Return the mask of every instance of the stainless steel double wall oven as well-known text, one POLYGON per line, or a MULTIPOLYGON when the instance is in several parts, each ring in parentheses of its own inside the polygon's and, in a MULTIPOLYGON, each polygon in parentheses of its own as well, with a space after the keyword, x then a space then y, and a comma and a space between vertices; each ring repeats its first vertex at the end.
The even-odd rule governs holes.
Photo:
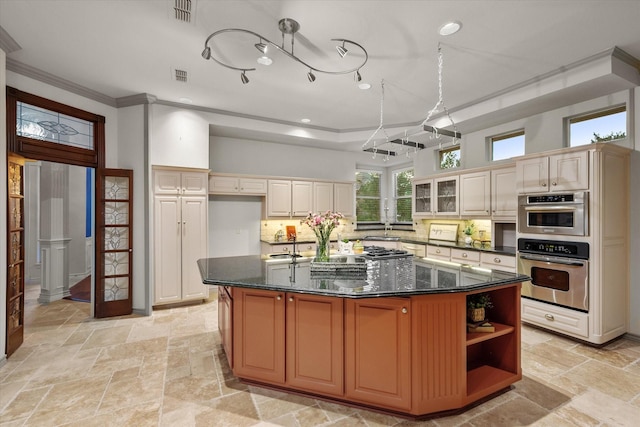
POLYGON ((589 244, 584 236, 589 236, 588 205, 588 192, 576 192, 572 193, 519 196, 518 217, 518 272, 530 276, 532 280, 523 284, 522 291, 523 297, 541 301, 568 308, 585 312, 589 311, 589 244))

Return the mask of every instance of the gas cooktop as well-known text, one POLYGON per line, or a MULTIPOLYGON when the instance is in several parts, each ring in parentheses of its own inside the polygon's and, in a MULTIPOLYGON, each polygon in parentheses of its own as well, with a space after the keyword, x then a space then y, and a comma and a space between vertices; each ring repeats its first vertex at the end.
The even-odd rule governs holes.
POLYGON ((411 256, 408 252, 404 250, 394 249, 385 248, 380 246, 365 246, 363 250, 367 253, 363 256, 366 258, 373 259, 378 259, 401 258, 411 256))

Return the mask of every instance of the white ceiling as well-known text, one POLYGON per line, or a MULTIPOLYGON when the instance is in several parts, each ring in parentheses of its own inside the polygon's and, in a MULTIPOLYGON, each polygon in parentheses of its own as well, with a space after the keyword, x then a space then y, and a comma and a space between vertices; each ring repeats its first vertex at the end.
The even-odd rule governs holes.
MULTIPOLYGON (((385 128, 420 124, 438 99, 437 47, 440 42, 443 56, 443 92, 445 105, 452 111, 488 97, 504 89, 528 81, 617 46, 635 58, 640 58, 640 0, 427 1, 381 0, 341 1, 192 0, 195 10, 191 24, 176 21, 173 16, 174 0, 0 0, 0 27, 5 31, 3 45, 7 46, 7 36, 17 44, 8 53, 8 65, 31 67, 97 92, 115 100, 142 93, 154 95, 160 100, 179 103, 181 98, 190 98, 194 106, 301 126, 300 118, 312 119, 307 129, 326 132, 322 139, 359 140, 379 126, 381 115, 381 79, 385 82, 383 120, 385 128), (233 51, 224 50, 225 60, 233 60, 239 66, 255 66, 259 70, 248 73, 250 84, 241 84, 240 73, 201 58, 205 38, 214 31, 231 27, 249 29, 279 44, 282 38, 276 24, 282 17, 294 18, 302 26, 296 37, 295 54, 316 67, 340 66, 332 38, 348 38, 366 47, 370 58, 361 71, 363 80, 373 85, 368 91, 358 89, 352 76, 317 74, 317 81, 309 84, 306 68, 281 54, 273 55, 274 63, 268 67, 258 66, 255 37, 225 36, 233 51), (462 31, 449 37, 440 36, 436 30, 450 19, 462 22, 462 31), (188 83, 177 82, 172 78, 175 68, 188 71, 188 83)), ((239 130, 213 125, 213 133, 242 135, 239 130)), ((259 139, 259 128, 246 135, 259 139)))

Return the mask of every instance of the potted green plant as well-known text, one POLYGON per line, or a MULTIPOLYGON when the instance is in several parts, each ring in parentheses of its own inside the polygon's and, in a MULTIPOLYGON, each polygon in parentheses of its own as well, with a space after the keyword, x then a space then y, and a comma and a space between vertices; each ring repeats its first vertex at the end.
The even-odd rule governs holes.
POLYGON ((467 312, 469 319, 473 322, 478 322, 486 320, 486 313, 485 309, 490 308, 494 308, 489 294, 485 293, 481 293, 467 296, 467 312))
POLYGON ((471 221, 465 221, 465 226, 463 229, 463 233, 465 236, 465 243, 470 245, 473 241, 472 236, 475 230, 475 224, 471 221))

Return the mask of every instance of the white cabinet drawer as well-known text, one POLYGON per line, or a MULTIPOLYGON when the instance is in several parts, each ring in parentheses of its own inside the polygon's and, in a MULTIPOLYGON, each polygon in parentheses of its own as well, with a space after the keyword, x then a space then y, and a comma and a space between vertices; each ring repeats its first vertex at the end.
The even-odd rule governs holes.
POLYGON ((465 264, 476 265, 476 266, 480 265, 480 252, 476 251, 457 249, 453 248, 451 251, 451 261, 465 264))
POLYGON ((406 251, 418 257, 422 258, 426 256, 426 249, 425 245, 419 244, 405 243, 400 244, 402 245, 401 249, 406 251))
POLYGON ((451 253, 451 248, 427 245, 427 257, 432 258, 443 260, 450 261, 451 253))
POLYGON ((510 272, 516 272, 516 261, 515 256, 490 253, 482 252, 480 258, 481 266, 494 270, 498 270, 510 272))
POLYGON ((521 316, 523 321, 548 329, 558 332, 568 334, 580 338, 588 338, 588 314, 547 304, 537 301, 521 298, 521 316))

